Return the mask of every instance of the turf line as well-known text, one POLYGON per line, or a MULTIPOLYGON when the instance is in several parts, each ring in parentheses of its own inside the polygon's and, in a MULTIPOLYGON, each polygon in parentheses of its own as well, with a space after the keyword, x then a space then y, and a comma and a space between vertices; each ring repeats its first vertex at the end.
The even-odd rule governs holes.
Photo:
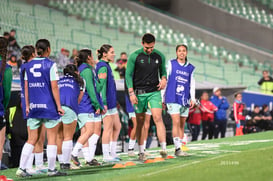
MULTIPOLYGON (((234 155, 242 152, 235 152, 235 153, 220 155, 212 158, 204 159, 197 161, 193 161, 193 162, 181 165, 177 165, 177 164, 173 166, 169 167, 165 169, 160 170, 148 173, 149 174, 143 174, 142 176, 144 177, 153 175, 164 172, 168 171, 172 169, 182 168, 188 166, 193 165, 199 163, 208 161, 220 158, 227 156, 234 155)), ((271 146, 269 147, 261 148, 257 149, 252 149, 248 151, 251 151, 264 150, 268 149, 273 148, 273 146, 271 146)))

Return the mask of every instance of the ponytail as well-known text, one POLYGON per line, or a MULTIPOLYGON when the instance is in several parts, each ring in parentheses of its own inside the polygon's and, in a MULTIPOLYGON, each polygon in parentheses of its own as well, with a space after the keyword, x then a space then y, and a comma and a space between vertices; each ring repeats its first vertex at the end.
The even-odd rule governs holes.
POLYGON ((103 53, 108 53, 110 49, 111 47, 112 49, 112 46, 108 44, 105 44, 101 46, 100 49, 97 50, 97 55, 99 60, 103 57, 103 53))
POLYGON ((21 56, 22 54, 21 59, 24 60, 26 61, 24 62, 28 62, 32 56, 35 52, 35 48, 31 45, 27 45, 23 47, 21 51, 21 56))
POLYGON ((72 76, 81 87, 85 86, 84 85, 83 79, 79 76, 81 75, 79 75, 75 72, 79 70, 77 69, 76 65, 72 64, 67 64, 63 71, 63 72, 65 76, 68 75, 72 76))

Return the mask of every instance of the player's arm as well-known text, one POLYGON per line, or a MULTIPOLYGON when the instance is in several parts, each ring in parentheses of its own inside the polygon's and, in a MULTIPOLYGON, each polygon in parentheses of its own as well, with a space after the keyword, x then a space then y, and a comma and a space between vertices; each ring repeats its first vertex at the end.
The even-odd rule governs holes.
POLYGON ((57 108, 58 113, 61 115, 65 114, 64 113, 64 110, 62 109, 60 101, 60 97, 58 83, 59 77, 57 71, 57 67, 56 63, 54 63, 51 68, 50 70, 50 74, 51 88, 52 92, 57 108))
POLYGON ((84 80, 85 80, 86 84, 86 89, 88 94, 91 99, 91 102, 93 106, 94 106, 97 111, 99 109, 102 110, 104 109, 101 107, 96 95, 96 91, 94 86, 93 83, 93 75, 91 70, 90 69, 86 69, 82 71, 81 75, 84 80))
POLYGON ((80 103, 83 97, 86 87, 86 83, 84 79, 83 80, 83 84, 84 85, 80 86, 80 92, 78 98, 78 105, 80 103))
POLYGON ((99 87, 96 89, 100 91, 97 92, 101 92, 103 104, 106 105, 107 105, 107 94, 106 96, 107 88, 107 68, 105 67, 101 67, 98 71, 98 75, 99 79, 98 84, 100 84, 96 87, 99 87), (106 76, 105 77, 101 76, 103 75, 106 74, 106 76))
POLYGON ((11 94, 12 77, 12 71, 10 67, 8 68, 6 68, 4 74, 3 82, 1 83, 3 83, 4 95, 4 101, 3 99, 4 108, 6 109, 9 103, 10 98, 11 94))
POLYGON ((134 53, 130 55, 127 62, 127 66, 125 74, 125 81, 128 88, 128 92, 130 97, 130 100, 132 104, 137 104, 138 102, 137 98, 134 92, 133 85, 133 78, 135 67, 135 63, 137 56, 137 55, 138 54, 134 53))
POLYGON ((193 107, 196 101, 195 98, 195 83, 194 70, 191 75, 190 85, 190 89, 191 103, 190 102, 191 106, 192 107, 193 107))
POLYGON ((165 57, 161 52, 160 54, 162 61, 162 63, 160 67, 159 68, 159 72, 161 80, 158 86, 159 87, 158 90, 161 90, 165 88, 167 83, 167 77, 166 62, 165 57))
POLYGON ((126 84, 128 88, 129 93, 134 91, 133 88, 133 76, 135 67, 135 63, 137 55, 134 53, 130 55, 127 62, 127 66, 125 74, 125 78, 126 84))

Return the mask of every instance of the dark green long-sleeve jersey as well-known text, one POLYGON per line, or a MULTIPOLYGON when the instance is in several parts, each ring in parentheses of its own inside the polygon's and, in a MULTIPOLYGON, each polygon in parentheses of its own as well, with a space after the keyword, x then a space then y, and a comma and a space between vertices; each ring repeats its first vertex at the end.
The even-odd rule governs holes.
POLYGON ((147 92, 152 92, 157 90, 158 89, 157 85, 159 84, 159 78, 166 77, 167 77, 165 61, 165 56, 159 51, 155 49, 154 49, 150 55, 149 55, 141 48, 132 53, 129 57, 127 64, 125 79, 126 77, 126 83, 128 88, 132 88, 135 90, 143 90, 147 92))

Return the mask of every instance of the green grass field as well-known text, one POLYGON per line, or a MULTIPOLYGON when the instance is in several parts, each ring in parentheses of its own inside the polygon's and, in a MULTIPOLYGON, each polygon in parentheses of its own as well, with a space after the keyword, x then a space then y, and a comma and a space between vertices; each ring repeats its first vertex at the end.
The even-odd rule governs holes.
MULTIPOLYGON (((38 175, 26 179, 31 180, 48 180, 67 181, 74 180, 78 181, 87 180, 135 180, 140 181, 147 180, 152 181, 165 180, 204 181, 212 181, 216 180, 227 181, 246 181, 268 181, 273 180, 273 132, 266 132, 222 139, 205 141, 201 141, 190 143, 187 145, 190 150, 188 152, 192 156, 180 158, 170 159, 160 162, 146 164, 136 161, 136 158, 130 158, 125 154, 120 155, 123 160, 122 163, 133 161, 137 166, 128 166, 125 168, 112 168, 112 165, 107 165, 99 167, 84 167, 80 169, 68 171, 68 176, 64 177, 48 177, 45 175, 38 175)), ((5 171, 1 171, 0 175, 4 175, 15 180, 21 180, 15 177, 16 169, 10 169, 5 171)), ((149 150, 152 158, 159 157, 159 153, 157 149, 149 150)), ((168 154, 173 155, 173 146, 168 147, 168 154)))

